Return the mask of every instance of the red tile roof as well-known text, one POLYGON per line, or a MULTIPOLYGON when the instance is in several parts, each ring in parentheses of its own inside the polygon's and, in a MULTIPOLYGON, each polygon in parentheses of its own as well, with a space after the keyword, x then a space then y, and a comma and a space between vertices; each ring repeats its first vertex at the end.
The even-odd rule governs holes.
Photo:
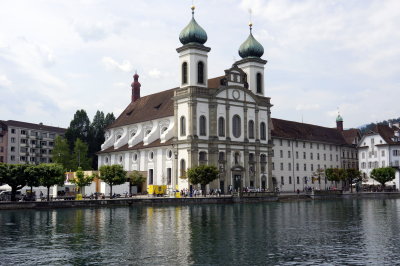
POLYGON ((351 129, 343 130, 342 133, 343 136, 347 143, 347 144, 352 145, 356 145, 357 143, 361 138, 361 134, 359 129, 355 129, 353 128, 351 129), (354 142, 356 138, 357 140, 357 142, 355 144, 354 142))
POLYGON ((174 115, 173 101, 172 98, 174 95, 174 89, 164 91, 146 96, 140 98, 134 102, 131 102, 117 119, 107 128, 113 128, 131 124, 153 120, 174 115))
POLYGON ((335 128, 331 128, 323 127, 315 125, 296 122, 273 118, 272 119, 272 127, 271 131, 272 137, 277 137, 282 138, 321 142, 330 143, 338 145, 346 145, 348 144, 340 132, 335 128))
MULTIPOLYGON (((392 138, 394 137, 394 132, 400 130, 399 128, 395 126, 389 127, 388 125, 378 124, 373 128, 372 133, 377 133, 382 136, 383 139, 389 144, 400 144, 399 142, 395 142, 392 138)), ((369 134, 371 133, 367 133, 367 135, 369 134)))

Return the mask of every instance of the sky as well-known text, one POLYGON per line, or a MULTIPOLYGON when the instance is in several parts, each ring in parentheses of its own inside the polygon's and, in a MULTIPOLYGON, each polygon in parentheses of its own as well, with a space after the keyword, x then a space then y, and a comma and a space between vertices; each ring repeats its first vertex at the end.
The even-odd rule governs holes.
MULTIPOLYGON (((132 77, 136 70, 140 77, 142 96, 179 86, 178 71, 178 55, 175 49, 181 46, 178 35, 191 19, 191 0, 57 0, 1 0, 0 8, 0 120, 17 120, 63 127, 68 127, 77 109, 85 109, 91 120, 97 110, 113 112, 117 117, 130 102, 132 77)), ((372 122, 400 117, 400 2, 393 0, 195 0, 196 10, 195 19, 208 33, 208 40, 205 45, 212 48, 208 58, 209 78, 222 75, 235 61, 239 60, 238 49, 248 36, 248 25, 251 8, 254 36, 264 47, 263 59, 268 61, 265 70, 265 96, 272 98, 272 117, 330 127, 334 127, 338 109, 343 118, 345 128, 356 127, 372 122)))

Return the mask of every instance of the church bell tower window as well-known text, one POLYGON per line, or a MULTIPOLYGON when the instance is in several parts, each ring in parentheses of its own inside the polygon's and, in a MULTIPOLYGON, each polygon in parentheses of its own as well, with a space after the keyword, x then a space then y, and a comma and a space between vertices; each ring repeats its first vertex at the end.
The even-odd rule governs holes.
POLYGON ((256 77, 257 93, 262 93, 262 75, 261 73, 257 73, 256 77))
POLYGON ((184 62, 182 65, 182 84, 186 84, 188 82, 187 77, 187 62, 184 62))
POLYGON ((198 61, 198 83, 200 84, 204 84, 204 63, 200 61, 199 63, 198 61))

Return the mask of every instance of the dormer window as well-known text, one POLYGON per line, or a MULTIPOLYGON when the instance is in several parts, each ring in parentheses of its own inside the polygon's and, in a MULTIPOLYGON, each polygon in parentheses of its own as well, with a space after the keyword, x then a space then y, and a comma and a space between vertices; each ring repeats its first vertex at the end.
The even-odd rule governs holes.
POLYGON ((119 140, 122 136, 123 135, 117 135, 117 140, 119 140))
POLYGON ((135 136, 137 132, 135 131, 131 133, 131 137, 134 137, 135 136))
POLYGON ((146 136, 150 134, 151 130, 149 130, 151 129, 147 130, 145 134, 146 136))
POLYGON ((161 134, 164 134, 167 130, 169 128, 165 127, 163 129, 162 127, 161 134))

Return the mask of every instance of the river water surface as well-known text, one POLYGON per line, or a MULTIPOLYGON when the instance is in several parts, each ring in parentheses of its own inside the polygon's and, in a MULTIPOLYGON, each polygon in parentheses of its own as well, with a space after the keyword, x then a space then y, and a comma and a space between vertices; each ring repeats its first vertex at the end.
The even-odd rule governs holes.
POLYGON ((288 265, 400 265, 400 200, 364 200, 307 201, 280 203, 233 204, 161 207, 118 207, 114 208, 0 211, 0 265, 94 265, 98 264, 121 265, 288 265))

